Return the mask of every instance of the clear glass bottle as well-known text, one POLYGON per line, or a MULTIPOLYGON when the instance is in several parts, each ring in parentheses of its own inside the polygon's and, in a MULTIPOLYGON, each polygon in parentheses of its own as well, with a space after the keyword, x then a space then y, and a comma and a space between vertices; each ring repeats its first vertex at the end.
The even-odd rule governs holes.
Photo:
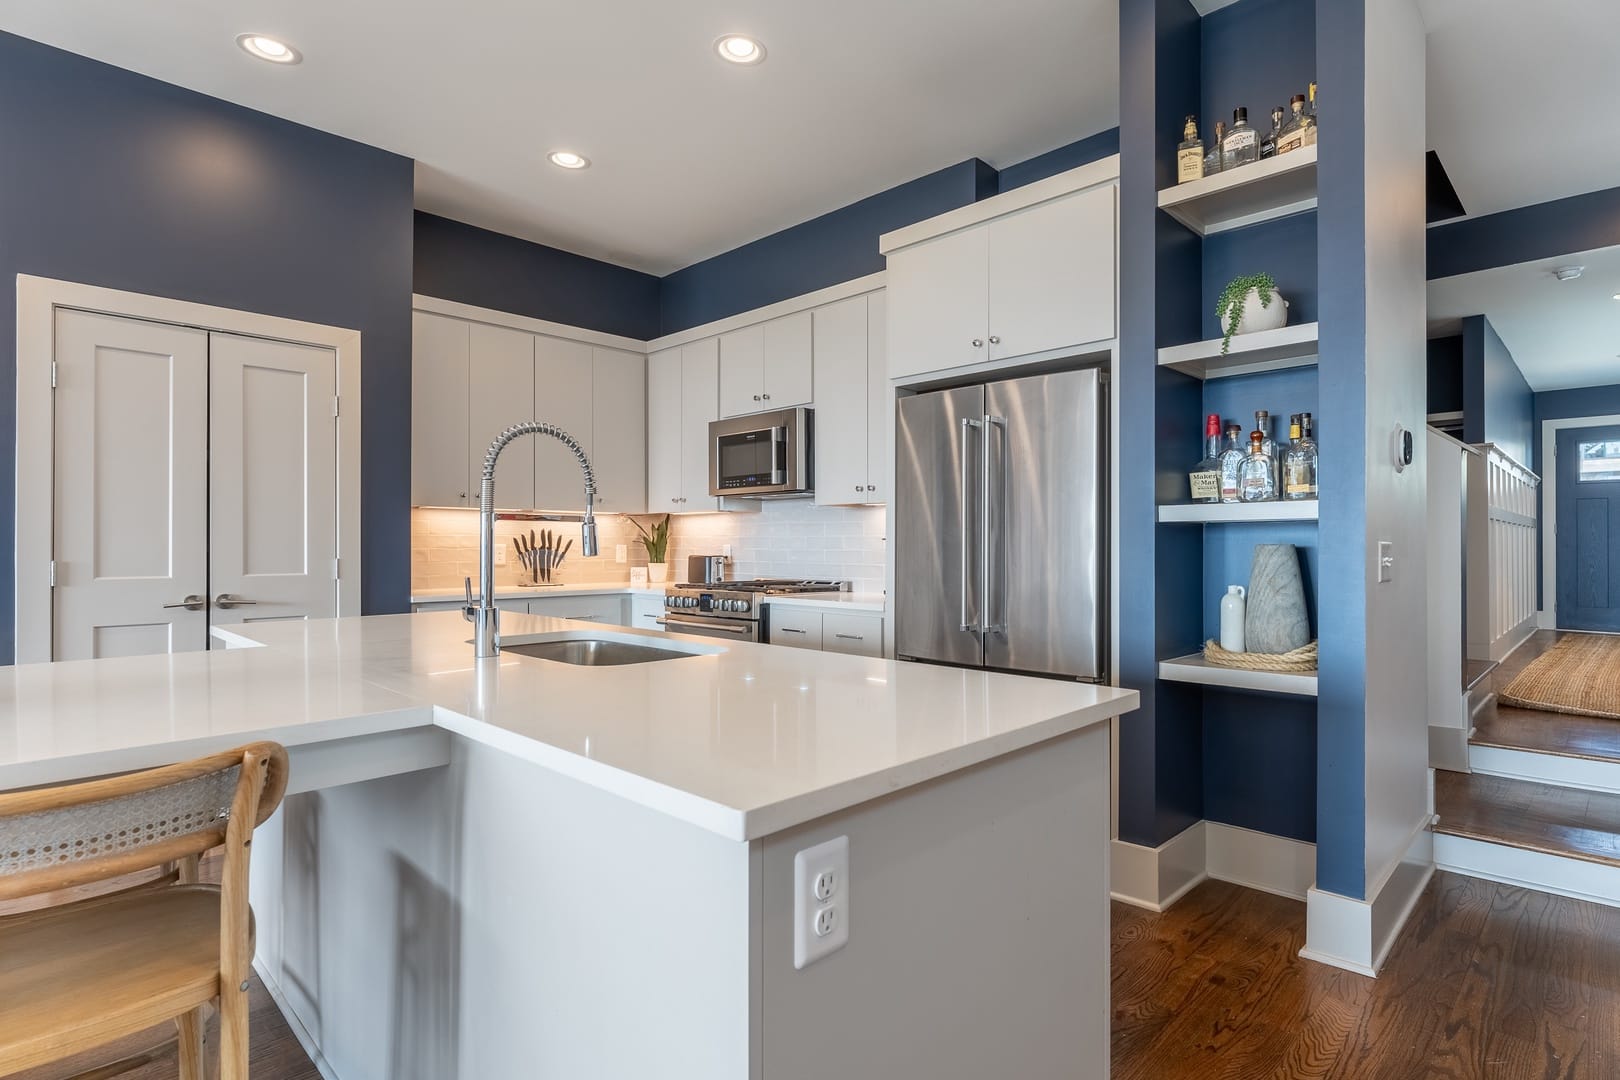
POLYGON ((1202 503, 1219 503, 1221 499, 1221 417, 1217 414, 1209 414, 1206 419, 1203 459, 1195 466, 1190 478, 1192 501, 1202 503))
POLYGON ((1213 141, 1204 159, 1204 172, 1206 176, 1217 174, 1222 171, 1223 165, 1222 144, 1225 137, 1226 127, 1224 121, 1216 121, 1213 141))
POLYGON ((1281 486, 1281 451, 1273 436, 1272 421, 1268 410, 1257 410, 1255 414, 1255 430, 1263 434, 1262 450, 1272 462, 1274 486, 1281 486))
POLYGON ((1224 503, 1237 503, 1242 501, 1241 488, 1241 470, 1248 453, 1241 442, 1242 430, 1240 425, 1233 423, 1226 427, 1226 442, 1219 458, 1221 478, 1220 501, 1224 503))
POLYGON ((1318 86, 1314 81, 1309 86, 1309 105, 1306 115, 1307 128, 1304 133, 1304 146, 1314 146, 1317 141, 1317 108, 1318 86))
POLYGON ((1250 448, 1240 467, 1240 495, 1242 503, 1272 501, 1278 498, 1274 473, 1274 459, 1263 450, 1264 437, 1262 431, 1256 430, 1250 434, 1250 448))
POLYGON ((1205 148, 1202 140, 1199 136, 1196 117, 1191 115, 1186 117, 1183 134, 1184 138, 1177 148, 1177 184, 1200 179, 1204 176, 1205 162, 1205 148))
POLYGON ((1259 135, 1248 123, 1246 107, 1238 107, 1234 112, 1234 122, 1221 142, 1222 169, 1226 170, 1255 162, 1259 160, 1259 135))
POLYGON ((1281 106, 1277 106, 1271 111, 1272 128, 1261 141, 1259 156, 1262 161, 1275 156, 1278 149, 1278 143, 1281 137, 1285 115, 1285 111, 1281 106))
POLYGON ((1311 500, 1318 498, 1318 450, 1311 432, 1312 422, 1311 414, 1305 413, 1294 417, 1291 432, 1292 443, 1286 453, 1284 463, 1284 499, 1291 501, 1311 500))
POLYGON ((1288 153, 1301 148, 1304 144, 1304 132, 1307 124, 1306 97, 1302 94, 1296 94, 1291 99, 1289 115, 1278 138, 1277 149, 1278 154, 1288 153))

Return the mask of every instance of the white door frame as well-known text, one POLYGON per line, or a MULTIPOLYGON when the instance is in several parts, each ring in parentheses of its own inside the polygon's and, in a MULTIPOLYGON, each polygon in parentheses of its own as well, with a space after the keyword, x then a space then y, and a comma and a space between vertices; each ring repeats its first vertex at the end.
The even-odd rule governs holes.
POLYGON ((1542 530, 1542 602, 1537 621, 1538 628, 1557 629, 1556 603, 1557 593, 1556 560, 1557 540, 1557 481, 1556 444, 1558 431, 1574 428, 1620 425, 1620 414, 1543 420, 1542 425, 1542 486, 1543 498, 1541 518, 1542 530))
POLYGON ((50 661, 53 611, 50 578, 53 543, 54 414, 51 383, 56 309, 65 308, 328 348, 336 353, 339 408, 337 437, 338 501, 338 615, 360 614, 362 568, 360 538, 361 335, 359 331, 24 274, 17 275, 16 404, 15 659, 17 663, 50 661))

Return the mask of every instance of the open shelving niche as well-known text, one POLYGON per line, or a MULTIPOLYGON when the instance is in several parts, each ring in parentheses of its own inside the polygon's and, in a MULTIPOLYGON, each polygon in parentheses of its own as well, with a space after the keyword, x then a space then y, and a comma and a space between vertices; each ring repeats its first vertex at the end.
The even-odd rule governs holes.
MULTIPOLYGON (((1317 150, 1313 145, 1273 159, 1162 190, 1158 196, 1159 208, 1201 238, 1309 211, 1317 207, 1317 150)), ((1320 326, 1315 322, 1236 336, 1224 354, 1220 338, 1158 349, 1157 364, 1203 381, 1317 365, 1320 326)), ((1317 697, 1318 675, 1250 671, 1212 666, 1198 653, 1158 661, 1157 672, 1159 679, 1219 688, 1311 697, 1317 697)), ((1313 501, 1237 504, 1167 504, 1159 506, 1156 519, 1162 524, 1204 524, 1318 521, 1319 503, 1313 501)))

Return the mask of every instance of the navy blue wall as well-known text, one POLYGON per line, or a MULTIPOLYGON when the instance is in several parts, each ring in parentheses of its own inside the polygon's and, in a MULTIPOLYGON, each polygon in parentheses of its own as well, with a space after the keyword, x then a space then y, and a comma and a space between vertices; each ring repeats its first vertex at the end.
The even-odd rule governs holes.
POLYGON ((1432 413, 1465 412, 1463 341, 1462 334, 1433 339, 1427 342, 1427 412, 1432 413))
POLYGON ((1203 241, 1203 319, 1197 340, 1219 337, 1222 332, 1214 311, 1221 291, 1236 277, 1262 272, 1270 273, 1289 308, 1288 324, 1310 323, 1318 320, 1317 251, 1317 213, 1311 212, 1206 237, 1203 241))
MULTIPOLYGON (((1606 386, 1539 392, 1534 395, 1534 437, 1529 465, 1539 475, 1545 477, 1547 466, 1542 457, 1542 426, 1544 421, 1582 417, 1620 415, 1620 384, 1606 386)), ((1542 580, 1541 543, 1544 530, 1538 530, 1537 574, 1538 578, 1538 606, 1545 609, 1547 583, 1542 580)), ((1553 511, 1544 505, 1540 505, 1538 520, 1544 520, 1553 511)), ((1543 488, 1538 490, 1538 506, 1541 499, 1543 488)))
POLYGON ((1620 188, 1613 188, 1435 227, 1427 232, 1427 277, 1434 279, 1620 244, 1620 188))
POLYGON ((659 279, 655 276, 419 211, 414 216, 414 287, 420 294, 644 340, 659 336, 659 279))
MULTIPOLYGON (((15 409, 15 276, 27 273, 357 329, 363 333, 363 499, 364 607, 367 612, 406 611, 409 593, 410 335, 413 166, 410 160, 0 32, 0 317, 0 563, 10 567, 13 556, 15 409)), ((12 574, 0 574, 0 661, 14 655, 12 574)))
POLYGON ((1115 154, 1119 153, 1119 129, 1115 127, 999 170, 996 192, 1003 193, 1115 154))
POLYGON ((1463 320, 1464 441, 1471 443, 1492 442, 1521 463, 1530 463, 1534 424, 1534 395, 1510 352, 1484 316, 1475 316, 1463 320))

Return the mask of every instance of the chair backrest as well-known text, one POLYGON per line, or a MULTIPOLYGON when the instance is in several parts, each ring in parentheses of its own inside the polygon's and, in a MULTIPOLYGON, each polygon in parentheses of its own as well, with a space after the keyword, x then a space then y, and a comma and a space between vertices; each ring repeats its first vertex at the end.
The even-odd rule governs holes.
POLYGON ((273 742, 259 742, 196 760, 135 773, 68 785, 0 794, 0 901, 76 887, 200 854, 223 843, 234 814, 249 817, 248 834, 277 808, 288 782, 286 750, 273 742))

